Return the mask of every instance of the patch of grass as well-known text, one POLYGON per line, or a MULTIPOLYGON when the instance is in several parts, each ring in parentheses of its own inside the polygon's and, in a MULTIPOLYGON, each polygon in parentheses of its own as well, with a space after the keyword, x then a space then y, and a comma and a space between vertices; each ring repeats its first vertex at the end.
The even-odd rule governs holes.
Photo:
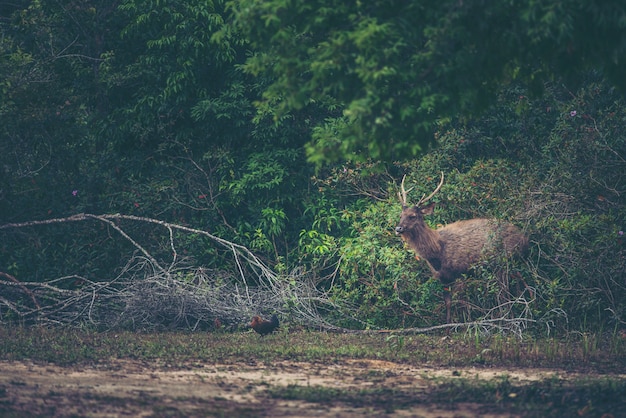
POLYGON ((421 397, 410 391, 402 391, 386 388, 361 389, 347 388, 342 389, 319 386, 309 386, 290 385, 286 386, 278 386, 269 388, 268 393, 270 397, 274 398, 290 400, 299 400, 313 403, 317 403, 331 405, 338 403, 345 404, 355 407, 365 407, 383 410, 388 413, 398 409, 407 408, 412 405, 421 403, 425 397, 422 393, 421 397))
POLYGON ((272 397, 291 400, 303 400, 308 402, 323 403, 331 403, 337 400, 338 394, 344 394, 347 392, 337 388, 320 386, 311 386, 290 385, 286 386, 280 386, 272 387, 268 390, 268 394, 272 397))
POLYGON ((398 339, 379 334, 337 334, 321 332, 298 331, 273 335, 262 338, 251 332, 231 333, 203 333, 169 332, 157 333, 107 332, 102 333, 62 328, 28 327, 24 328, 0 326, 0 359, 15 360, 25 359, 50 362, 62 365, 99 361, 112 358, 127 359, 154 360, 168 364, 189 363, 270 363, 280 360, 325 362, 330 363, 358 359, 377 359, 416 365, 458 367, 469 366, 516 367, 553 367, 571 370, 606 370, 614 372, 626 370, 626 345, 619 334, 605 335, 568 334, 563 338, 523 339, 504 336, 478 337, 472 334, 402 336, 400 345, 398 339))
POLYGON ((626 401, 623 396, 626 391, 626 380, 610 377, 600 377, 571 380, 547 379, 542 381, 519 384, 514 384, 507 378, 488 380, 457 379, 441 383, 435 388, 429 392, 429 399, 434 402, 441 403, 479 402, 501 410, 523 414, 532 412, 531 416, 619 416, 626 405, 626 401))
POLYGON ((430 382, 430 388, 408 389, 374 388, 367 389, 347 388, 332 388, 320 386, 301 386, 295 385, 271 387, 268 391, 269 397, 288 400, 298 400, 329 405, 344 404, 354 407, 368 407, 389 412, 422 404, 429 404, 444 408, 454 409, 456 404, 479 404, 482 410, 498 413, 517 414, 524 416, 584 416, 588 417, 613 416, 620 416, 626 405, 623 395, 626 391, 626 381, 613 378, 585 379, 565 382, 557 380, 549 380, 514 385, 507 377, 490 381, 469 379, 440 379, 430 382))

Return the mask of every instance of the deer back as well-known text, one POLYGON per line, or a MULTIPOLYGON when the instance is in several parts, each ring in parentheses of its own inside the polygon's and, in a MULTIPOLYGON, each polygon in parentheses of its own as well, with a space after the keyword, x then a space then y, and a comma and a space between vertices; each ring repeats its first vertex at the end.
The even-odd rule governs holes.
POLYGON ((512 224, 494 219, 475 218, 463 221, 458 221, 441 228, 435 231, 439 234, 442 248, 441 257, 442 257, 441 278, 451 280, 466 272, 475 264, 481 260, 500 255, 509 257, 526 252, 528 240, 525 234, 518 228, 512 224))

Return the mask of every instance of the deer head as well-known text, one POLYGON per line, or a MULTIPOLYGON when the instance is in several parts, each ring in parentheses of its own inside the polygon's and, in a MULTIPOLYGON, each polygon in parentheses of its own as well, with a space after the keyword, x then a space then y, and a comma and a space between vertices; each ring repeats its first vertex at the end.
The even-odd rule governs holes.
POLYGON ((410 226, 416 222, 423 222, 423 215, 430 215, 433 211, 435 203, 433 203, 426 205, 430 199, 432 199, 441 188, 444 181, 444 174, 442 171, 441 175, 441 179, 435 190, 427 197, 425 197, 425 193, 415 206, 410 207, 407 203, 407 195, 412 189, 412 188, 407 191, 404 186, 406 175, 402 179, 400 190, 398 194, 403 210, 401 216, 401 220, 395 231, 397 235, 403 234, 410 226))

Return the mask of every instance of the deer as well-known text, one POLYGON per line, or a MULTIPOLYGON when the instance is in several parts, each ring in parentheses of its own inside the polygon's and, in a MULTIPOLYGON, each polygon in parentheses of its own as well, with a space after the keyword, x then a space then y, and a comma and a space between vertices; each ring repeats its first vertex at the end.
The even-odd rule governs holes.
POLYGON ((425 198, 425 193, 416 205, 411 206, 407 205, 407 194, 412 188, 406 191, 404 186, 406 174, 403 178, 398 196, 402 205, 400 220, 394 231, 416 254, 418 259, 423 259, 430 269, 433 277, 441 282, 444 288, 443 294, 446 311, 446 323, 451 323, 451 286, 458 279, 471 272, 472 267, 481 261, 503 254, 507 258, 520 256, 528 250, 528 236, 514 224, 495 219, 477 218, 457 221, 435 229, 428 226, 425 222, 424 217, 432 214, 436 203, 427 203, 439 192, 444 181, 444 174, 442 171, 440 182, 433 192, 425 198))

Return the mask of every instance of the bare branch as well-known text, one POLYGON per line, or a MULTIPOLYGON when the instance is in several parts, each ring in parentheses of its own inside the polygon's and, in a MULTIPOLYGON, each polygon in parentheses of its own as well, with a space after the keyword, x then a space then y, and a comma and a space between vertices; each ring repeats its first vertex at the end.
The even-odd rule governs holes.
POLYGON ((102 215, 79 214, 68 217, 1 225, 0 230, 12 228, 32 227, 91 220, 103 222, 113 228, 136 249, 116 277, 109 280, 97 281, 76 275, 65 276, 43 282, 20 282, 7 277, 10 281, 0 281, 0 321, 3 321, 3 308, 23 320, 66 325, 88 323, 104 328, 127 327, 138 329, 153 329, 161 327, 185 327, 192 329, 214 326, 215 321, 235 327, 248 323, 251 316, 256 314, 275 313, 288 316, 293 321, 316 327, 329 326, 318 311, 319 306, 334 310, 343 309, 316 287, 314 279, 301 271, 278 275, 245 247, 200 230, 145 217, 116 214, 102 215), (192 260, 181 259, 176 248, 175 230, 206 237, 232 255, 232 269, 228 271, 212 270, 194 265, 192 260), (128 233, 120 221, 141 222, 163 226, 173 255, 168 267, 128 233), (25 305, 21 293, 41 302, 33 307, 25 305))

